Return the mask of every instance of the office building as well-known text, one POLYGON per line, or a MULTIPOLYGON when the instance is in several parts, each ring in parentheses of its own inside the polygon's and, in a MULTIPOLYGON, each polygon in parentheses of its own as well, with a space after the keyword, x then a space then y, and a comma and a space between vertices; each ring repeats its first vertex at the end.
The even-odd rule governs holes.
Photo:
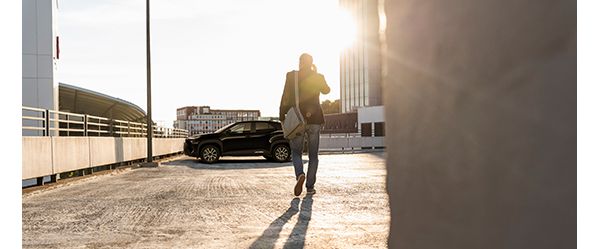
POLYGON ((379 38, 379 22, 377 1, 367 0, 339 0, 340 7, 346 10, 353 16, 356 23, 356 36, 355 41, 352 46, 342 51, 340 58, 340 87, 341 109, 342 113, 354 112, 360 107, 375 106, 382 105, 381 88, 381 52, 379 38))

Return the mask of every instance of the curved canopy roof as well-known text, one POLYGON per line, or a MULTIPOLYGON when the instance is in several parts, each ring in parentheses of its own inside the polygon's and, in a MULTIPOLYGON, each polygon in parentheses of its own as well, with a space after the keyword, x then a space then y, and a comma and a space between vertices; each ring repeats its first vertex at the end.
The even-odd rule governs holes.
POLYGON ((127 101, 104 94, 87 89, 63 83, 59 83, 59 110, 61 111, 82 114, 86 114, 96 116, 128 121, 141 122, 145 122, 146 112, 138 106, 127 101))

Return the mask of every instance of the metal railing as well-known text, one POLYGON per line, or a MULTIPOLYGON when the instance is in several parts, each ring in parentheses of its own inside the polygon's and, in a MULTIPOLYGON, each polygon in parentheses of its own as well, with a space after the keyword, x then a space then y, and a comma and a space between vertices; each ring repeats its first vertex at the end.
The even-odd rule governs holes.
MULTIPOLYGON (((90 115, 65 112, 28 107, 22 107, 22 125, 23 135, 28 136, 96 136, 123 137, 146 137, 147 125, 143 123, 112 119, 90 115)), ((188 131, 183 129, 170 128, 153 126, 153 137, 172 138, 184 138, 188 136, 188 131)))

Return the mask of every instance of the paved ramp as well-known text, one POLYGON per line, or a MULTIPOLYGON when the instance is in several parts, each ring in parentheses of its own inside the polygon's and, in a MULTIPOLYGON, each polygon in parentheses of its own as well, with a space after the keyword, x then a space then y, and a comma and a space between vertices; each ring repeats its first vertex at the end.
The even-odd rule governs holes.
POLYGON ((385 191, 385 160, 383 154, 339 154, 335 155, 321 155, 316 187, 318 193, 311 197, 304 194, 295 199, 292 193, 294 178, 291 163, 271 163, 259 158, 224 158, 221 162, 211 165, 202 164, 190 157, 180 157, 162 164, 160 168, 138 168, 76 181, 54 188, 23 195, 23 248, 303 248, 385 248, 389 223, 389 212, 387 195, 385 191))

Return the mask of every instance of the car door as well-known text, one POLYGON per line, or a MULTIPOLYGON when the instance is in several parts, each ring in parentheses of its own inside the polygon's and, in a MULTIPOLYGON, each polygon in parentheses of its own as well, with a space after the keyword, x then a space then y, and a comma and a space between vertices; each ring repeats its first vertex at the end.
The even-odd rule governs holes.
POLYGON ((226 131, 224 136, 221 140, 223 144, 223 153, 239 151, 244 150, 248 150, 248 139, 251 132, 251 122, 243 122, 245 123, 240 123, 233 126, 226 131))
POLYGON ((262 150, 266 151, 269 150, 269 141, 270 135, 274 130, 275 132, 275 128, 268 123, 266 122, 255 122, 251 136, 250 134, 250 139, 252 143, 252 149, 258 150, 262 150))

